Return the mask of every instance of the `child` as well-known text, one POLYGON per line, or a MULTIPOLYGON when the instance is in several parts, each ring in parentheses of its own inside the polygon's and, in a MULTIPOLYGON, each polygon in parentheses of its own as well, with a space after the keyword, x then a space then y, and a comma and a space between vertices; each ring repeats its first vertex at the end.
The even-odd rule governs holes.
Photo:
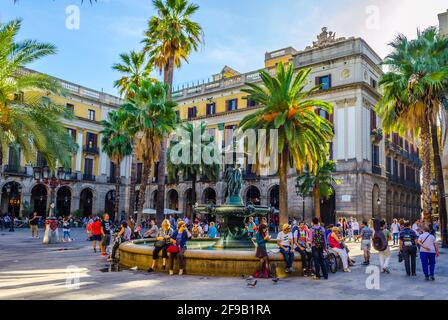
POLYGON ((64 217, 63 222, 63 242, 71 242, 72 240, 70 236, 70 221, 69 217, 64 217))

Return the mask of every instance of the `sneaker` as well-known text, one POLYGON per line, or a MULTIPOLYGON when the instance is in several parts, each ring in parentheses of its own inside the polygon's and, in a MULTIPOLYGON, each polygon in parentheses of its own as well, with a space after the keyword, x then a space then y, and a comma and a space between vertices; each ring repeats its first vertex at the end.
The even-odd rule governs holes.
POLYGON ((107 257, 108 256, 107 253, 101 253, 102 258, 103 257, 107 257))
POLYGON ((427 281, 430 281, 430 278, 429 277, 425 277, 426 282, 427 281))
POLYGON ((171 276, 174 274, 173 270, 170 270, 169 273, 170 277, 171 276))
POLYGON ((435 281, 435 277, 433 276, 431 276, 430 279, 431 281, 435 281))
POLYGON ((367 266, 371 263, 364 261, 362 264, 362 265, 367 266))
POLYGON ((322 278, 320 277, 315 275, 311 278, 314 280, 319 280, 322 278))
POLYGON ((390 270, 387 268, 383 269, 385 270, 385 273, 390 274, 390 270))
POLYGON ((96 248, 93 249, 94 253, 98 253, 97 252, 96 248))
POLYGON ((349 273, 352 271, 348 268, 347 268, 342 271, 349 273))
POLYGON ((416 277, 417 275, 418 274, 414 273, 413 272, 412 277, 416 277))
POLYGON ((183 275, 183 271, 181 268, 179 271, 179 276, 182 276, 183 275))
POLYGON ((150 273, 154 272, 154 269, 153 268, 150 268, 146 271, 150 273))
POLYGON ((291 272, 289 268, 286 268, 285 270, 285 274, 286 272, 287 274, 291 272))

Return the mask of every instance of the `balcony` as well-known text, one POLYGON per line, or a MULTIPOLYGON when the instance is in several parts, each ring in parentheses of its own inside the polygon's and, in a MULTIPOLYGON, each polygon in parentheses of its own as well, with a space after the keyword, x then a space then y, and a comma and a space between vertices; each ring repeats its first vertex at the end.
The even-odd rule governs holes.
POLYGON ((26 168, 18 165, 5 165, 3 171, 4 173, 12 175, 25 176, 27 175, 26 168))
POLYGON ((95 146, 91 146, 85 145, 83 149, 83 151, 87 154, 98 155, 99 153, 99 148, 95 146))
POLYGON ((372 173, 375 174, 380 175, 382 174, 382 170, 380 166, 378 165, 372 165, 372 173))
POLYGON ((83 176, 83 181, 89 181, 93 182, 96 181, 96 177, 93 175, 84 173, 83 176))

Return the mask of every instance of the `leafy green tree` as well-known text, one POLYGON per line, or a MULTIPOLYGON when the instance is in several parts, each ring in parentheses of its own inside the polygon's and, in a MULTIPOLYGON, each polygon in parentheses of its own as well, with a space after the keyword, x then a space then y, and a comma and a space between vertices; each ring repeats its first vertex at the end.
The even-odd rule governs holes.
POLYGON ((201 176, 210 181, 217 181, 219 174, 220 165, 214 161, 208 161, 202 156, 205 153, 210 156, 210 160, 215 158, 217 150, 213 137, 207 134, 205 121, 198 124, 192 123, 185 123, 179 128, 183 131, 181 136, 176 136, 172 142, 168 151, 168 178, 170 182, 175 181, 181 173, 185 181, 191 179, 192 183, 193 197, 193 203, 196 203, 196 184, 197 178, 201 176), (195 134, 200 135, 201 139, 194 139, 195 134), (183 154, 184 150, 188 150, 188 155, 183 154), (176 158, 183 161, 175 160, 176 158))
MULTIPOLYGON (((180 68, 182 61, 186 61, 191 52, 198 49, 203 33, 201 26, 190 18, 198 11, 199 6, 190 3, 186 0, 153 0, 153 5, 157 12, 157 16, 154 16, 150 19, 148 28, 143 42, 145 46, 144 51, 148 53, 151 65, 154 65, 164 76, 164 83, 169 87, 168 97, 171 97, 173 81, 174 68, 180 68)), ((158 220, 163 219, 165 203, 165 174, 167 161, 166 150, 168 143, 168 138, 166 135, 162 142, 158 169, 158 187, 156 211, 158 220)))
POLYGON ((127 115, 125 122, 128 129, 135 138, 135 152, 138 160, 143 162, 143 173, 142 182, 140 187, 137 208, 137 225, 140 225, 142 217, 148 181, 151 175, 151 170, 159 157, 161 150, 160 146, 164 135, 171 133, 177 123, 177 119, 175 111, 176 103, 168 98, 168 87, 160 83, 153 83, 148 80, 143 80, 140 86, 132 85, 131 88, 133 97, 125 104, 122 107, 127 115))
POLYGON ((245 117, 240 124, 242 130, 253 129, 276 129, 278 133, 278 141, 268 141, 268 145, 277 143, 277 147, 279 162, 279 196, 280 224, 288 223, 288 189, 287 185, 288 173, 292 165, 295 166, 297 172, 302 172, 307 165, 311 172, 316 172, 319 167, 326 161, 328 153, 328 143, 333 137, 332 123, 316 114, 313 110, 317 107, 331 114, 333 109, 331 104, 323 101, 312 99, 311 95, 320 89, 316 86, 310 90, 304 89, 308 83, 307 77, 312 72, 310 68, 299 70, 295 76, 292 64, 286 70, 283 64, 279 64, 276 77, 263 70, 260 73, 262 84, 247 83, 248 88, 241 91, 248 93, 247 98, 260 104, 261 108, 253 113, 245 117))
POLYGON ((383 88, 383 96, 377 106, 377 112, 382 118, 382 122, 386 133, 397 132, 403 135, 410 133, 415 137, 419 137, 422 163, 422 192, 424 217, 427 222, 431 219, 431 193, 430 189, 431 179, 431 127, 435 122, 440 109, 440 98, 446 91, 446 83, 448 76, 448 69, 447 65, 441 65, 439 57, 446 54, 447 48, 447 42, 439 39, 435 28, 430 28, 422 32, 419 31, 417 39, 409 40, 403 35, 399 35, 390 45, 394 51, 385 58, 383 64, 389 67, 389 71, 383 75, 379 83, 383 88))
POLYGON ((104 128, 101 132, 102 138, 101 137, 102 148, 115 165, 115 184, 114 215, 116 221, 119 217, 120 191, 121 179, 121 163, 126 156, 131 156, 133 149, 133 137, 126 125, 126 115, 122 109, 118 109, 120 110, 109 112, 108 119, 101 122, 104 128))
POLYGON ((73 114, 67 111, 65 107, 56 104, 46 96, 51 94, 64 96, 65 92, 57 81, 46 75, 29 71, 24 69, 26 65, 56 52, 54 45, 46 43, 40 43, 34 40, 15 41, 21 26, 21 20, 14 20, 0 25, 0 164, 3 163, 3 153, 10 146, 20 149, 27 161, 33 161, 38 150, 51 168, 55 169, 57 163, 65 167, 70 167, 72 153, 76 151, 77 145, 62 124, 61 117, 71 118, 73 114), (26 98, 23 93, 27 93, 26 98))
POLYGON ((334 191, 333 186, 339 185, 340 181, 332 177, 332 175, 336 168, 336 162, 328 160, 318 167, 316 172, 310 172, 307 167, 297 178, 297 183, 299 187, 300 194, 304 197, 313 196, 314 202, 315 216, 321 219, 321 213, 320 206, 322 198, 328 199, 333 195, 334 191))

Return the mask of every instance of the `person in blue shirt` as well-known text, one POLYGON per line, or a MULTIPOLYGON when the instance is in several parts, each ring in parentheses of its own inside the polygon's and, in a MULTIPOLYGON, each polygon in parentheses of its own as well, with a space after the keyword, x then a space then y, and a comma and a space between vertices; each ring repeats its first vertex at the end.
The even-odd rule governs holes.
POLYGON ((208 233, 208 237, 211 238, 216 238, 218 232, 214 222, 210 222, 208 233))
POLYGON ((172 235, 170 241, 172 246, 178 246, 178 252, 174 253, 170 251, 170 267, 169 274, 172 275, 175 273, 173 271, 174 267, 174 258, 178 257, 177 258, 179 263, 179 275, 182 275, 184 270, 185 266, 184 254, 187 248, 187 242, 190 237, 191 239, 191 234, 188 230, 185 221, 178 221, 178 228, 172 235))

